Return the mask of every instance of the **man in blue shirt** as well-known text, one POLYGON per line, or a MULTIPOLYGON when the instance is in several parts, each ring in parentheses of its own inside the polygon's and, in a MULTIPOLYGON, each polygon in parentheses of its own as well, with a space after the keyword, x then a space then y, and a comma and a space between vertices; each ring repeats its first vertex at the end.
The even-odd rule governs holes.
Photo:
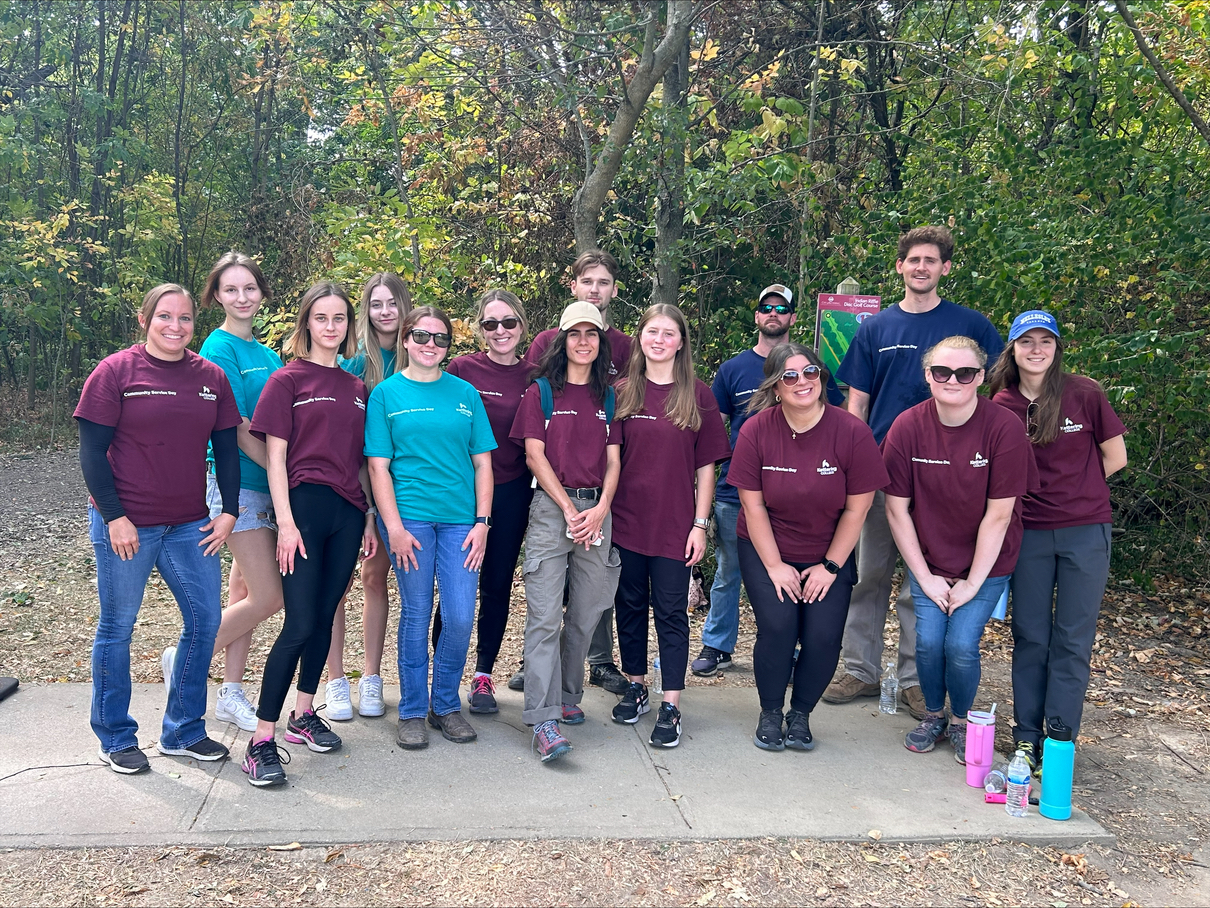
MULTIPOLYGON (((904 300, 863 321, 837 373, 840 381, 849 385, 848 411, 868 422, 879 445, 898 415, 929 397, 921 359, 927 349, 946 337, 960 335, 972 338, 987 352, 989 362, 996 361, 1004 342, 989 320, 980 313, 939 297, 938 282, 952 270, 953 237, 945 227, 927 226, 914 229, 900 237, 895 269, 904 279, 904 300)), ((885 514, 885 494, 878 491, 861 534, 858 550, 858 581, 853 591, 843 639, 841 671, 822 696, 827 703, 842 703, 879 694, 884 625, 898 554, 885 514)), ((902 701, 914 718, 923 719, 925 708, 916 668, 914 606, 905 580, 895 607, 899 617, 898 674, 902 701)))
MULTIPOLYGON (((702 633, 703 649, 691 666, 694 675, 705 677, 732 666, 732 657, 738 634, 741 579, 738 558, 736 527, 740 509, 738 491, 726 481, 730 461, 723 461, 716 487, 714 514, 716 521, 716 571, 710 594, 710 611, 702 633)), ((756 346, 724 362, 720 367, 712 386, 723 419, 730 422, 730 441, 733 449, 745 419, 749 399, 764 379, 764 364, 769 353, 778 345, 788 342, 790 328, 797 322, 792 290, 780 284, 773 284, 761 291, 755 316, 758 338, 756 346)), ((829 401, 837 405, 842 399, 834 384, 829 384, 829 401)))

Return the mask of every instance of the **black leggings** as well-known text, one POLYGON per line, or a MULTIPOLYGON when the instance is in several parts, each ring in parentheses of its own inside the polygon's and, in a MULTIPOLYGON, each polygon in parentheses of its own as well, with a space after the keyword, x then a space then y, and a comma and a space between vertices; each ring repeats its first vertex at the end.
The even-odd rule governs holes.
POLYGON ((509 615, 511 591, 518 558, 527 528, 530 505, 533 496, 532 479, 528 472, 514 480, 495 485, 492 510, 493 525, 488 535, 487 545, 480 571, 479 593, 480 597, 477 630, 477 654, 476 671, 491 675, 505 634, 509 615))
POLYGON ((365 527, 364 513, 327 486, 303 483, 289 492, 291 510, 308 557, 295 553, 294 572, 283 577, 284 625, 267 658, 257 716, 260 720, 275 722, 279 719, 292 680, 301 660, 297 690, 309 694, 316 693, 329 648, 335 612, 348 584, 357 560, 365 527))
POLYGON ((617 546, 621 559, 621 572, 614 603, 619 647, 623 672, 632 675, 647 675, 649 605, 654 618, 661 664, 662 688, 668 691, 684 690, 689 651, 688 593, 691 571, 682 561, 656 556, 648 556, 617 546))
MULTIPOLYGON (((791 708, 809 714, 832 679, 837 664, 853 586, 856 581, 855 559, 850 556, 823 599, 812 603, 778 599, 777 591, 752 543, 748 539, 738 538, 738 552, 742 579, 754 611, 757 629, 754 651, 754 672, 762 710, 783 708, 786 688, 793 672, 791 708), (800 657, 794 665, 795 645, 801 645, 800 657)), ((786 561, 799 572, 812 564, 786 561)))

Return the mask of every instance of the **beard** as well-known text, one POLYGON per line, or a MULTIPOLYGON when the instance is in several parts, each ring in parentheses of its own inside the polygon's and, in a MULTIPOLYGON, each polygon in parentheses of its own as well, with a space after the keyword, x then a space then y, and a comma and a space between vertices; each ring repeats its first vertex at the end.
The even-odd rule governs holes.
POLYGON ((789 331, 789 325, 783 326, 775 322, 768 322, 758 326, 758 332, 763 336, 775 340, 785 337, 789 331))

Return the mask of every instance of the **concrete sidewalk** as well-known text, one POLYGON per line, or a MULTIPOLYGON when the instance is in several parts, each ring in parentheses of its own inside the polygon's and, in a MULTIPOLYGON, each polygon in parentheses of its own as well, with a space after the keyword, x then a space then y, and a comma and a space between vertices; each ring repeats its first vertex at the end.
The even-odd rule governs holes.
POLYGON ((387 691, 388 715, 380 719, 333 723, 345 746, 335 754, 314 754, 290 744, 289 784, 280 789, 253 789, 238 766, 249 736, 211 718, 210 733, 232 748, 232 760, 215 765, 159 755, 154 749, 166 696, 162 685, 135 685, 132 709, 153 768, 150 774, 122 777, 101 764, 89 723, 90 684, 58 684, 23 688, 0 706, 0 847, 184 845, 199 846, 463 839, 608 837, 678 840, 786 836, 863 841, 876 829, 884 842, 998 838, 1061 846, 1114 838, 1082 811, 1065 822, 1007 816, 1002 806, 984 804, 982 791, 968 787, 947 743, 928 755, 912 755, 901 744, 913 722, 906 712, 882 717, 870 699, 840 707, 821 705, 811 719, 818 746, 812 753, 760 751, 751 742, 759 710, 755 690, 690 690, 684 696, 685 734, 675 750, 653 749, 647 744, 655 712, 629 728, 608 719, 617 697, 591 687, 583 704, 589 721, 565 731, 576 749, 563 759, 544 766, 531 751, 532 731, 521 722, 522 695, 502 688, 498 716, 469 716, 480 736, 474 745, 453 745, 434 732, 425 751, 406 752, 394 745, 396 689, 387 691))

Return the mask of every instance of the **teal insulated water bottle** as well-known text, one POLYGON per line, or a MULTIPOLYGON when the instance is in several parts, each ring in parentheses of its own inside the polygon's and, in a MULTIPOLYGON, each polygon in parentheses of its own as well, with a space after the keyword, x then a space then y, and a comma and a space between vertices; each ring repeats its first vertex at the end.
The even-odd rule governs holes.
POLYGON ((1047 721, 1047 738, 1044 744, 1042 782, 1039 810, 1042 816, 1055 820, 1065 820, 1070 817, 1072 809, 1072 794, 1074 759, 1074 743, 1071 729, 1064 725, 1059 717, 1047 721))

